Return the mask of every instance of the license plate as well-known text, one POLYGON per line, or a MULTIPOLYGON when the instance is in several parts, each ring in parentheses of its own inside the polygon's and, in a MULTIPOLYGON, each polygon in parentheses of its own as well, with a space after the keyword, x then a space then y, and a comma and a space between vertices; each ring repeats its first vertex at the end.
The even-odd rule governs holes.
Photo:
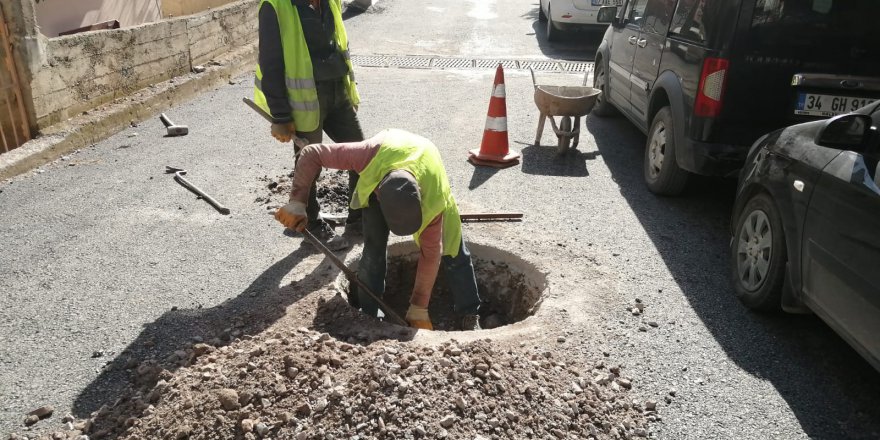
POLYGON ((796 114, 801 115, 820 116, 829 117, 854 111, 871 103, 877 100, 870 98, 865 98, 806 93, 800 93, 798 99, 794 112, 796 114))
POLYGON ((622 5, 622 0, 602 0, 602 5, 605 6, 618 6, 622 5))

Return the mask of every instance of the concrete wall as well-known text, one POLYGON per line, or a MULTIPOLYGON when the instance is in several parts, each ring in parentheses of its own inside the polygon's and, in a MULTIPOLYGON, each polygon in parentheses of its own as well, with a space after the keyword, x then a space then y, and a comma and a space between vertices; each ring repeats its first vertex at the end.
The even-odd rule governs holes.
POLYGON ((55 37, 62 32, 110 20, 118 20, 123 28, 154 22, 161 20, 162 16, 158 0, 40 0, 36 5, 36 18, 41 32, 48 37, 55 37))
POLYGON ((211 8, 216 8, 227 4, 234 0, 161 0, 161 7, 163 16, 167 18, 193 14, 205 11, 211 8))
POLYGON ((10 43, 13 49, 12 57, 19 81, 20 91, 29 125, 31 129, 36 129, 32 91, 29 86, 29 79, 32 73, 39 65, 39 55, 42 51, 41 43, 44 38, 39 34, 35 18, 35 5, 33 0, 2 0, 0 4, 8 30, 10 43))
POLYGON ((30 54, 30 87, 32 94, 35 125, 40 128, 54 124, 150 85, 190 72, 193 65, 205 64, 217 57, 237 48, 255 43, 257 39, 257 0, 239 0, 224 7, 204 13, 122 29, 87 33, 47 39, 43 38, 39 55, 30 54))

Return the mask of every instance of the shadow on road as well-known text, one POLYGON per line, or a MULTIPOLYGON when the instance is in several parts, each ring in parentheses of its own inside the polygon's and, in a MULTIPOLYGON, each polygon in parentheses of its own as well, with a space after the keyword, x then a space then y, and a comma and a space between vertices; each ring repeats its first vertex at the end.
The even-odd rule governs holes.
POLYGON ((643 181, 641 166, 645 136, 624 118, 590 118, 585 122, 623 196, 649 236, 690 305, 731 360, 748 373, 770 382, 785 400, 810 438, 876 438, 880 429, 880 407, 875 400, 880 393, 880 375, 826 325, 814 316, 759 314, 750 312, 736 300, 728 279, 729 218, 735 194, 735 181, 699 178, 691 182, 685 195, 678 198, 660 198, 648 192, 643 181))
POLYGON ((496 174, 502 169, 498 168, 484 166, 474 166, 474 171, 471 178, 468 188, 472 190, 477 188, 488 181, 492 177, 496 174))
POLYGON ((569 149, 565 154, 559 154, 556 146, 530 145, 522 149, 522 171, 527 174, 536 175, 574 177, 586 177, 590 175, 586 164, 588 160, 595 160, 597 153, 593 152, 589 153, 569 149))
MULTIPOLYGON (((309 294, 324 280, 333 279, 339 270, 322 264, 301 280, 286 286, 278 287, 283 278, 305 259, 317 253, 309 246, 303 245, 289 255, 275 263, 254 280, 243 292, 219 305, 206 309, 173 310, 166 313, 153 322, 146 325, 137 338, 120 354, 105 367, 99 376, 82 391, 73 403, 73 414, 80 418, 88 418, 90 414, 105 405, 111 407, 120 398, 125 399, 127 388, 133 378, 138 378, 137 367, 156 365, 173 372, 182 364, 176 362, 175 351, 189 348, 197 336, 209 343, 216 337, 215 344, 227 344, 240 336, 259 334, 283 316, 288 306, 297 302, 309 294)), ((99 414, 96 423, 98 430, 114 425, 116 420, 102 420, 99 414)), ((142 380, 134 380, 137 385, 145 385, 142 380)), ((157 377, 153 374, 149 380, 155 381, 157 377)))
POLYGON ((539 48, 543 54, 549 58, 577 61, 593 61, 596 51, 601 41, 605 30, 579 29, 564 30, 560 35, 560 42, 549 42, 547 38, 547 21, 539 21, 539 3, 535 3, 532 9, 520 17, 532 21, 532 28, 539 48))

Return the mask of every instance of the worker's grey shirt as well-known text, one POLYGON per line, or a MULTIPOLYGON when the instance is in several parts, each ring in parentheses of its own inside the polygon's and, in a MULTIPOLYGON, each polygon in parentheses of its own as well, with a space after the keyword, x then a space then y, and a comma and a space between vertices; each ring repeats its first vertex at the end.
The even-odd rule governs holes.
MULTIPOLYGON (((290 0, 297 9, 313 68, 314 78, 321 88, 321 82, 337 80, 350 73, 348 67, 335 41, 335 21, 328 0, 321 0, 321 13, 313 9, 308 0, 290 0)), ((292 113, 287 95, 281 34, 276 12, 272 6, 263 4, 259 12, 259 63, 263 75, 261 86, 271 113, 278 124, 293 121, 292 113)))

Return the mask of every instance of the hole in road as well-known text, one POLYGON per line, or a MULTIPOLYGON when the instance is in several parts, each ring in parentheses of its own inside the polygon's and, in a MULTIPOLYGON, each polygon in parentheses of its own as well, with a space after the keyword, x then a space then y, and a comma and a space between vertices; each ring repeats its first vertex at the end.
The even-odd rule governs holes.
MULTIPOLYGON (((468 244, 474 264, 478 287, 481 296, 480 323, 484 329, 499 328, 525 319, 537 312, 546 289, 546 275, 542 273, 531 263, 514 254, 494 247, 477 244, 468 244)), ((386 278, 386 290, 382 298, 399 316, 405 317, 414 282, 419 252, 412 242, 389 245, 386 278)), ((452 295, 441 267, 432 295, 429 311, 435 330, 459 331, 459 319, 453 312, 452 295)), ((336 280, 336 287, 347 296, 351 291, 349 282, 342 273, 336 280)), ((354 263, 351 268, 356 271, 357 267, 354 263)))

